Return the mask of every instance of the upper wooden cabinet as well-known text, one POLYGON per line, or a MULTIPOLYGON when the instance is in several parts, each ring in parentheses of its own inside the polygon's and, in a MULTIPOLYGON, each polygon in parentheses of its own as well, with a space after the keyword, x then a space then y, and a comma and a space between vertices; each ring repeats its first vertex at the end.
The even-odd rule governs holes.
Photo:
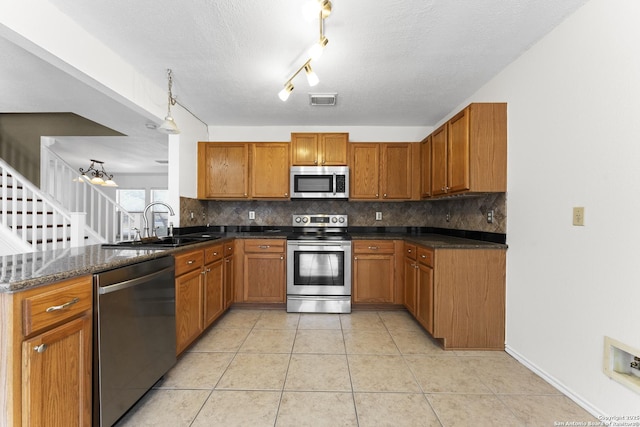
POLYGON ((289 199, 289 143, 235 142, 200 142, 198 150, 198 198, 203 199, 289 199))
POLYGON ((432 134, 431 185, 432 196, 448 194, 495 192, 506 192, 507 150, 506 103, 474 103, 465 108, 432 134))
POLYGON ((249 168, 249 143, 234 143, 200 142, 198 148, 198 198, 208 199, 227 198, 247 198, 249 194, 249 182, 248 178, 249 168))
POLYGON ((252 198, 259 198, 278 199, 289 198, 289 143, 253 143, 251 146, 251 165, 250 169, 251 181, 251 187, 250 192, 252 198))
POLYGON ((291 165, 300 166, 330 166, 347 165, 348 155, 348 133, 291 133, 291 165))
POLYGON ((420 171, 419 161, 420 157, 416 155, 419 145, 410 143, 350 143, 350 199, 363 200, 407 200, 418 199, 420 189, 418 178, 420 171))
POLYGON ((420 187, 421 191, 421 198, 426 198, 431 196, 431 171, 432 143, 432 136, 430 135, 420 143, 421 169, 421 183, 420 187))

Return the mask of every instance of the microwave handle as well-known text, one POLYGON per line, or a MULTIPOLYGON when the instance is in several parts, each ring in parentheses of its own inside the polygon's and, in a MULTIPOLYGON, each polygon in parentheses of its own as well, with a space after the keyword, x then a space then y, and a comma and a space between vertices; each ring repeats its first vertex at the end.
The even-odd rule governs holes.
POLYGON ((336 173, 333 173, 333 194, 335 197, 337 190, 337 178, 336 173))

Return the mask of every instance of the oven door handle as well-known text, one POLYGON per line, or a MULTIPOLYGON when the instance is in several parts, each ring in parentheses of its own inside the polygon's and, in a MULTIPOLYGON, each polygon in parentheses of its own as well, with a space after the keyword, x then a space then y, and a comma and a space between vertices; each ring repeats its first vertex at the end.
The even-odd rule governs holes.
POLYGON ((288 246, 293 247, 300 247, 305 248, 303 247, 324 246, 330 246, 342 248, 345 247, 350 247, 350 244, 346 243, 342 243, 325 241, 326 242, 320 241, 312 241, 314 242, 304 243, 288 243, 288 246))

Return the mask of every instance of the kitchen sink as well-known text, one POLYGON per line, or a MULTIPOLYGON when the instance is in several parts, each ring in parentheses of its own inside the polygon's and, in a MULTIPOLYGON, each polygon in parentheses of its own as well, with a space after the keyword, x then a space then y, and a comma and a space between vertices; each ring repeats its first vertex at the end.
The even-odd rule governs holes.
POLYGON ((219 239, 221 237, 208 234, 192 234, 190 235, 184 235, 170 236, 154 239, 145 239, 142 241, 125 241, 114 243, 110 243, 102 244, 102 248, 120 249, 125 248, 153 249, 170 248, 180 247, 202 242, 210 241, 219 239))

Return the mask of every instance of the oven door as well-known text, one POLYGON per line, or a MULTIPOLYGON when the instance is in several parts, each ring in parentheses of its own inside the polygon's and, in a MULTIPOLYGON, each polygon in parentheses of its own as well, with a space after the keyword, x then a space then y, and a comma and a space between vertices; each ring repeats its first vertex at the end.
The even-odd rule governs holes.
POLYGON ((287 295, 317 296, 351 296, 351 241, 326 241, 318 240, 312 241, 296 240, 288 240, 287 245, 287 295))

